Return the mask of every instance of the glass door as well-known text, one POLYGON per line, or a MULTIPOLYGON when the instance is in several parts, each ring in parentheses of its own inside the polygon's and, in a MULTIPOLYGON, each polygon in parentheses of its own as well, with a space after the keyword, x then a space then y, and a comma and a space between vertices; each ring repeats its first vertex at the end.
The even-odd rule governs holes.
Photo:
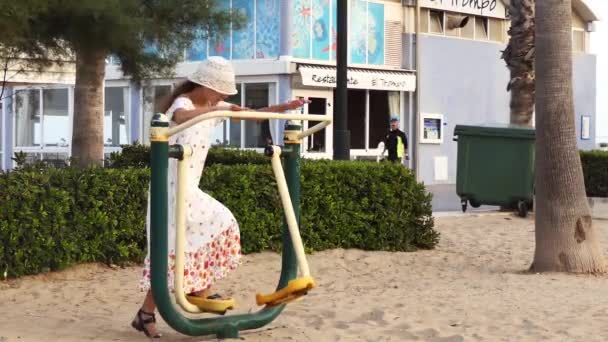
MULTIPOLYGON (((331 126, 328 127, 308 137, 303 140, 302 151, 304 156, 310 158, 332 158, 333 152, 333 132, 331 126)), ((333 118, 332 92, 328 91, 298 91, 294 90, 295 99, 306 99, 310 102, 301 108, 301 114, 322 115, 328 115, 333 118)), ((302 121, 305 130, 319 123, 314 121, 302 121)))

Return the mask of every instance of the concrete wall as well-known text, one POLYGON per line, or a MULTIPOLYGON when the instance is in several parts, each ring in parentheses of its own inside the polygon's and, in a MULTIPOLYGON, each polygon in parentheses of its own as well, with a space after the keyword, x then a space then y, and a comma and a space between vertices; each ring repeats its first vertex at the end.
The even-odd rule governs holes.
POLYGON ((455 125, 462 124, 509 123, 509 96, 506 90, 508 79, 508 72, 500 57, 500 51, 505 47, 499 44, 460 39, 421 35, 420 43, 421 49, 421 70, 419 75, 421 83, 421 113, 443 114, 445 122, 443 127, 444 135, 443 144, 420 144, 419 170, 422 181, 427 184, 448 183, 455 183, 457 147, 456 142, 452 141, 455 125), (437 157, 447 157, 448 179, 444 181, 435 181, 435 162, 437 157))
MULTIPOLYGON (((505 45, 426 35, 421 35, 421 113, 443 114, 445 122, 443 128, 445 137, 441 145, 427 144, 420 144, 420 179, 427 184, 456 183, 456 174, 457 143, 452 140, 455 126, 459 124, 477 125, 509 122, 509 94, 506 90, 509 75, 504 62, 499 58, 505 45), (436 157, 447 157, 448 180, 437 180, 435 176, 436 157)), ((583 149, 592 149, 595 145, 596 100, 596 57, 592 55, 578 54, 574 56, 574 75, 575 117, 579 147, 583 149), (590 140, 581 140, 581 115, 591 116, 590 140)))
POLYGON ((577 129, 578 144, 580 149, 588 150, 596 148, 597 116, 597 59, 596 55, 580 54, 574 55, 574 75, 573 79, 575 111, 575 121, 577 129), (590 116, 591 121, 590 128, 590 140, 581 140, 581 130, 582 116, 590 116))

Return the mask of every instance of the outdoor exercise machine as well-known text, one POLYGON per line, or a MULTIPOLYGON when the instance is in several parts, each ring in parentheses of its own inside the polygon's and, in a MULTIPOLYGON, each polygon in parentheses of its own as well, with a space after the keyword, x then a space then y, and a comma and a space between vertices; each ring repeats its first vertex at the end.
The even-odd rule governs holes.
POLYGON ((183 334, 191 336, 215 335, 221 339, 239 337, 239 331, 259 328, 273 321, 282 311, 286 304, 308 293, 316 285, 310 273, 298 226, 300 201, 300 148, 302 139, 319 131, 331 123, 331 119, 324 115, 283 114, 245 111, 239 112, 217 111, 198 116, 182 124, 171 127, 167 116, 163 114, 155 114, 152 120, 150 133, 151 151, 151 185, 150 189, 151 211, 150 247, 151 267, 151 286, 153 296, 161 316, 172 328, 183 334), (277 288, 272 294, 256 294, 256 303, 264 307, 256 313, 199 319, 191 319, 183 315, 173 303, 168 286, 168 163, 170 157, 178 160, 178 182, 176 198, 176 233, 174 287, 175 302, 187 313, 216 313, 223 314, 234 307, 234 300, 215 300, 186 296, 183 290, 185 232, 185 198, 187 179, 186 167, 188 159, 193 153, 192 147, 187 145, 169 145, 169 137, 201 122, 215 118, 231 118, 247 120, 272 119, 288 120, 285 131, 284 148, 269 145, 265 150, 265 154, 270 157, 284 212, 284 218, 282 242, 282 268, 277 288), (303 132, 300 120, 320 122, 303 132), (302 277, 297 278, 299 268, 302 277))

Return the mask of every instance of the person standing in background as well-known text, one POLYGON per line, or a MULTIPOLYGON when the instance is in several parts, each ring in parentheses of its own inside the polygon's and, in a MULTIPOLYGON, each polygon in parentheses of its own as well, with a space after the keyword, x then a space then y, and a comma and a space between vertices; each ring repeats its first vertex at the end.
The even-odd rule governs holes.
POLYGON ((390 130, 385 137, 385 150, 388 150, 388 160, 392 162, 398 162, 403 163, 404 157, 408 156, 407 155, 408 143, 406 134, 399 129, 399 121, 397 117, 393 116, 390 120, 390 130))

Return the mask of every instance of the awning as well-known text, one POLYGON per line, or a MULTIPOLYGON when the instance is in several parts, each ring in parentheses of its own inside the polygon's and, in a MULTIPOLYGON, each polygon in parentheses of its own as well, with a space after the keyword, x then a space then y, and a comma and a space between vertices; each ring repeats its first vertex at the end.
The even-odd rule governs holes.
MULTIPOLYGON (((383 90, 388 91, 402 91, 413 92, 416 88, 416 74, 406 71, 396 71, 349 68, 347 72, 347 79, 348 88, 355 89, 383 90)), ((336 68, 329 66, 310 65, 300 64, 298 68, 301 75, 303 85, 317 87, 336 88, 336 68)))

